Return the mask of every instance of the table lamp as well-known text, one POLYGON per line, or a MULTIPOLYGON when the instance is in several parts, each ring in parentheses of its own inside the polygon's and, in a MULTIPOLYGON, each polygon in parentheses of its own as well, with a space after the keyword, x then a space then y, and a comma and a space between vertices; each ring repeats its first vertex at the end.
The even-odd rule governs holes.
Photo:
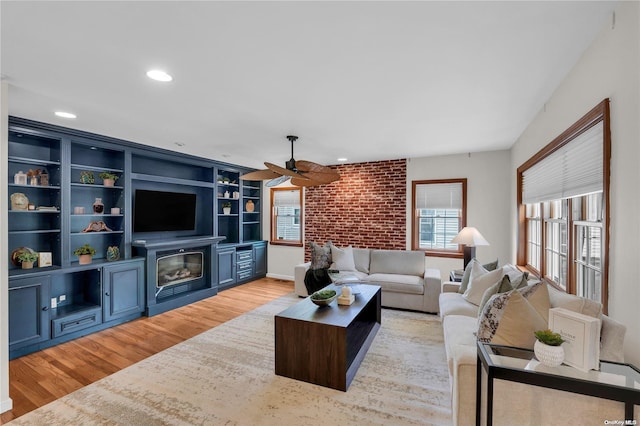
POLYGON ((476 228, 472 227, 465 227, 450 241, 452 243, 464 245, 464 269, 467 265, 475 256, 475 246, 488 246, 489 244, 476 228))

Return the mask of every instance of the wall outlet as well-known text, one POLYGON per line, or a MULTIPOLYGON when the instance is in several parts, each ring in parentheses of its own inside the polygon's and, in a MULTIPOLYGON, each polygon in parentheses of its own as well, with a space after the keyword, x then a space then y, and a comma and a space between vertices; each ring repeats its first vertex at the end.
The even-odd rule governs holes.
POLYGON ((62 302, 66 300, 66 295, 60 295, 59 298, 59 302, 62 302))
POLYGON ((54 296, 54 298, 51 298, 51 308, 53 309, 57 308, 57 300, 54 296))

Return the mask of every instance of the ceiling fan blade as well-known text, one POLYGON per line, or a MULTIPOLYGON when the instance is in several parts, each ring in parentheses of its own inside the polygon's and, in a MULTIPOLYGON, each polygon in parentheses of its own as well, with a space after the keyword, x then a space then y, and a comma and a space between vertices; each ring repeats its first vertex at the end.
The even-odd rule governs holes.
POLYGON ((307 179, 293 178, 291 180, 291 184, 296 185, 294 186, 305 187, 315 186, 322 185, 320 184, 322 183, 307 179))
POLYGON ((271 170, 279 174, 280 175, 284 175, 292 177, 304 178, 300 176, 301 175, 295 172, 296 171, 289 170, 268 162, 263 163, 271 170))
POLYGON ((260 170, 252 172, 247 173, 239 177, 244 180, 265 180, 274 179, 282 175, 273 171, 269 169, 263 169, 265 170, 260 170))
POLYGON ((265 185, 267 186, 265 187, 273 187, 277 186, 282 183, 287 181, 288 180, 292 177, 283 175, 268 181, 265 185))
POLYGON ((296 160, 296 167, 298 171, 305 172, 330 173, 333 174, 339 174, 335 170, 330 167, 326 166, 320 164, 305 160, 296 160))
POLYGON ((336 181, 340 179, 340 175, 336 173, 328 173, 310 172, 302 173, 305 178, 315 181, 321 184, 327 184, 336 181))

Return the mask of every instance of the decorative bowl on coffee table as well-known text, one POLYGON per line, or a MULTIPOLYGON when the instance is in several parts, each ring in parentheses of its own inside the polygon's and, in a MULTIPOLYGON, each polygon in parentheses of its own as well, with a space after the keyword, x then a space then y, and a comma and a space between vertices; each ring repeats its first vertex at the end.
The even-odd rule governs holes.
POLYGON ((321 290, 314 293, 310 297, 311 301, 315 304, 322 307, 327 306, 336 299, 338 293, 334 290, 321 290))

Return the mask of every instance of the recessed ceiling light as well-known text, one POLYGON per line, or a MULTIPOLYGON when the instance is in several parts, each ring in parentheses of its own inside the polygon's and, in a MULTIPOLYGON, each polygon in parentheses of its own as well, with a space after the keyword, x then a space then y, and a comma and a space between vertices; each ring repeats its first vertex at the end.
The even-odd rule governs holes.
POLYGON ((338 158, 337 161, 341 162, 345 162, 349 159, 345 158, 338 158))
POLYGON ((164 71, 160 70, 151 70, 147 72, 147 76, 152 79, 157 81, 164 82, 168 82, 172 81, 173 77, 164 71))
POLYGON ((59 117, 71 119, 75 119, 77 117, 75 114, 67 112, 61 111, 57 111, 56 110, 55 115, 59 117))

